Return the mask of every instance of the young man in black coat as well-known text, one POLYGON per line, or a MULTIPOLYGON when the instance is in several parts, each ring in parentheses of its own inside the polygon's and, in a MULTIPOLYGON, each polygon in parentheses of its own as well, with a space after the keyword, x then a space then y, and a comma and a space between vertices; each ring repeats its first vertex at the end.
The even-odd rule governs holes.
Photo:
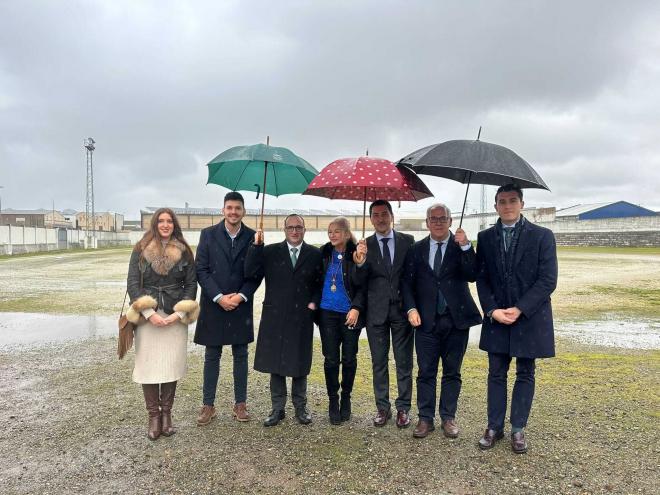
POLYGON ((309 424, 312 420, 307 404, 307 376, 310 372, 312 359, 314 314, 320 304, 323 279, 321 250, 302 241, 305 233, 304 218, 293 213, 284 219, 285 241, 264 246, 262 230, 257 231, 254 244, 250 246, 246 260, 245 271, 248 276, 265 278, 265 292, 255 354, 254 369, 271 375, 270 384, 272 411, 264 422, 264 426, 276 426, 285 416, 285 407, 287 398, 286 377, 292 377, 291 393, 297 419, 300 424, 309 424))
POLYGON ((201 233, 196 255, 197 278, 202 289, 200 315, 196 327, 194 343, 206 346, 204 367, 203 404, 196 423, 200 426, 207 425, 217 413, 214 406, 223 345, 231 345, 233 358, 234 398, 233 417, 239 421, 248 421, 250 417, 247 408, 248 346, 254 339, 253 322, 253 295, 260 283, 259 277, 248 278, 244 274, 244 263, 248 248, 256 232, 242 223, 245 212, 243 196, 237 192, 228 192, 224 199, 223 212, 224 218, 219 224, 203 229, 201 233))
POLYGON ((488 382, 488 425, 479 443, 481 449, 491 449, 503 435, 507 401, 507 374, 512 357, 516 357, 516 378, 512 394, 510 420, 512 428, 511 445, 515 453, 527 452, 527 444, 523 430, 529 417, 535 388, 535 359, 555 356, 553 322, 550 296, 556 287, 558 272, 555 238, 551 230, 530 223, 520 214, 524 205, 522 191, 518 186, 510 184, 498 188, 495 198, 495 208, 500 218, 494 226, 479 233, 477 249, 478 272, 477 289, 484 317, 479 348, 488 352, 489 365, 488 382))
POLYGON ((396 424, 400 429, 410 426, 409 412, 411 405, 414 332, 409 324, 404 310, 400 287, 400 280, 403 274, 406 255, 414 243, 414 238, 410 235, 394 231, 392 227, 394 217, 390 203, 384 200, 377 200, 371 204, 369 210, 371 221, 376 232, 365 240, 361 241, 358 247, 358 257, 366 251, 366 261, 356 260, 358 267, 356 273, 361 286, 365 289, 367 314, 366 319, 367 335, 372 358, 373 384, 377 412, 373 420, 374 426, 383 427, 392 415, 389 394, 389 351, 392 344, 396 368, 398 395, 395 402, 397 411, 396 424))
POLYGON ((451 212, 446 205, 437 203, 428 208, 426 222, 430 235, 415 244, 408 253, 405 272, 402 281, 404 305, 410 323, 415 329, 415 345, 418 365, 417 388, 417 401, 419 412, 419 421, 413 433, 415 438, 425 438, 434 428, 438 364, 442 362, 441 392, 439 406, 442 430, 446 437, 456 438, 460 431, 455 419, 461 386, 461 365, 467 347, 470 327, 481 322, 482 318, 469 290, 468 282, 475 282, 477 269, 475 252, 465 232, 459 228, 454 236, 449 229, 452 223, 451 212))

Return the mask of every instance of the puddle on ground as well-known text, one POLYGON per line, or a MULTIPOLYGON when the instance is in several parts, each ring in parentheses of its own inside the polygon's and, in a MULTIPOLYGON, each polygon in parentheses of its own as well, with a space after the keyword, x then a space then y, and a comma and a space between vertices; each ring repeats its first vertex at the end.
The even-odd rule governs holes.
POLYGON ((84 315, 58 315, 39 313, 11 313, 0 313, 0 347, 31 344, 52 343, 76 340, 103 338, 117 334, 116 318, 106 316, 84 315))
MULTIPOLYGON (((111 337, 117 334, 116 317, 89 315, 59 315, 39 313, 0 313, 0 349, 15 346, 24 346, 111 337)), ((660 349, 660 321, 647 319, 632 321, 611 318, 602 320, 579 322, 555 322, 555 333, 557 337, 569 339, 586 344, 632 349, 660 349)), ((470 329, 469 345, 478 346, 481 326, 475 326, 470 329)), ((189 335, 193 336, 195 324, 189 326, 189 335)), ((363 329, 359 338, 366 339, 366 330, 363 329)), ((314 335, 319 338, 319 328, 315 326, 314 335)))
POLYGON ((630 349, 660 349, 660 320, 640 319, 633 321, 609 319, 580 322, 556 322, 555 327, 555 335, 587 344, 630 349))

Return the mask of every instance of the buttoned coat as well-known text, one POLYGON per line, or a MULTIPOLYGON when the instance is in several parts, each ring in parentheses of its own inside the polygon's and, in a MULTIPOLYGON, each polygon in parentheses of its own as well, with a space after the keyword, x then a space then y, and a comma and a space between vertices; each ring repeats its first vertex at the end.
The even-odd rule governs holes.
POLYGON ((476 255, 472 246, 465 252, 454 242, 454 234, 450 234, 438 276, 434 272, 429 263, 430 240, 428 236, 415 244, 409 251, 406 260, 406 266, 402 280, 402 286, 405 312, 415 307, 420 314, 421 325, 416 331, 434 331, 437 314, 437 305, 438 289, 442 292, 455 327, 466 330, 482 321, 481 315, 470 293, 468 283, 476 280, 477 268, 476 255))
POLYGON ((254 370, 285 376, 300 377, 309 375, 312 359, 314 311, 307 308, 312 301, 318 309, 320 302, 322 286, 322 257, 319 249, 306 243, 301 243, 295 268, 293 267, 287 243, 284 241, 266 246, 252 244, 249 248, 245 265, 245 272, 248 277, 265 278, 265 293, 257 341, 254 364, 254 370))
POLYGON ((551 295, 557 284, 558 269, 555 240, 552 231, 524 220, 520 226, 511 259, 507 263, 500 223, 499 219, 496 225, 479 233, 477 248, 477 260, 479 268, 477 276, 477 288, 480 302, 484 315, 479 348, 488 352, 506 354, 513 357, 532 358, 551 357, 555 355, 553 318, 551 303, 551 295), (523 312, 513 325, 505 325, 485 316, 494 309, 503 309, 515 306, 523 312))
POLYGON ((239 232, 233 242, 228 234, 223 220, 217 225, 202 229, 196 255, 197 280, 202 290, 200 301, 201 309, 195 332, 194 342, 201 345, 216 346, 234 344, 246 344, 254 341, 253 308, 253 296, 261 281, 259 278, 245 276, 244 271, 245 260, 249 246, 254 237, 255 231, 242 224, 239 232), (225 311, 213 298, 220 294, 243 293, 248 300, 239 304, 234 310, 225 311))
POLYGON ((403 273, 407 253, 414 243, 414 239, 411 235, 394 231, 394 240, 395 244, 394 257, 391 271, 385 264, 376 235, 374 234, 366 238, 367 248, 367 257, 365 263, 357 269, 357 277, 366 297, 367 316, 366 321, 367 327, 382 324, 388 319, 390 304, 395 304, 403 311, 403 300, 401 294, 400 280, 403 273))

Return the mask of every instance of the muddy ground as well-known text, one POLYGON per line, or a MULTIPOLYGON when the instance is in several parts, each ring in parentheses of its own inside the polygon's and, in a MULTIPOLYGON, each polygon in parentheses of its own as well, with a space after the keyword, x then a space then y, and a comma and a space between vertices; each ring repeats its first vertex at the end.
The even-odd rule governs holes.
MULTIPOLYGON (((437 432, 425 440, 412 439, 411 430, 399 430, 391 423, 383 429, 372 428, 373 400, 368 346, 361 341, 352 421, 341 426, 331 426, 327 419, 321 352, 317 341, 308 399, 315 418, 310 427, 296 424, 290 407, 284 423, 265 430, 260 422, 269 411, 268 378, 251 371, 248 394, 253 421, 242 425, 231 419, 230 349, 225 350, 217 403, 219 416, 209 427, 196 427, 195 420, 201 401, 203 349, 190 345, 188 376, 180 383, 174 414, 179 433, 152 443, 146 439, 146 416, 140 388, 130 381, 133 355, 120 362, 116 358, 114 337, 0 350, 0 485, 2 493, 292 493, 458 493, 658 493, 660 448, 656 440, 660 406, 660 352, 606 348, 559 341, 557 358, 538 363, 537 392, 527 433, 530 445, 529 454, 514 456, 505 440, 490 452, 480 452, 475 445, 485 425, 485 380, 487 363, 485 354, 470 346, 463 366, 464 384, 457 418, 463 430, 458 440, 448 440, 437 432)), ((75 253, 0 260, 0 311, 17 311, 112 314, 120 303, 127 250, 105 250, 95 254, 75 253)), ((657 319, 660 253, 651 251, 603 252, 596 250, 560 251, 561 283, 554 301, 557 317, 579 321, 580 305, 589 319, 602 307, 608 313, 657 319), (643 291, 634 298, 631 289, 643 291)))

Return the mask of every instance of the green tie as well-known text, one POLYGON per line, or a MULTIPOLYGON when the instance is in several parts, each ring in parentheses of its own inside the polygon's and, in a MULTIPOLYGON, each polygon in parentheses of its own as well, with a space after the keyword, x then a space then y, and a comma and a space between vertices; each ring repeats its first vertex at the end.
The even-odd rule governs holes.
POLYGON ((291 253, 291 258, 292 266, 295 267, 297 262, 297 254, 298 248, 296 247, 294 247, 290 249, 291 253))
POLYGON ((510 246, 514 230, 514 228, 512 227, 504 227, 504 235, 505 251, 509 251, 508 250, 510 246))

